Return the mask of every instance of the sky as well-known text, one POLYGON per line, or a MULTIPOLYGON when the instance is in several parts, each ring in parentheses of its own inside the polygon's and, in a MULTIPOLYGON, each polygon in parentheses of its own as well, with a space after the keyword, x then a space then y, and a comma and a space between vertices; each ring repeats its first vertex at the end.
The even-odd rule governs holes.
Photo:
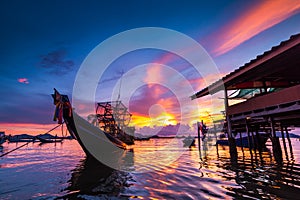
MULTIPOLYGON (((98 81, 94 102, 111 100, 112 92, 120 91, 121 99, 125 101, 133 117, 132 124, 138 128, 182 124, 190 125, 202 119, 206 120, 219 114, 223 107, 219 101, 215 104, 211 97, 198 100, 190 101, 189 96, 226 74, 241 66, 295 34, 300 33, 300 1, 294 0, 254 0, 250 1, 236 0, 230 1, 226 0, 210 1, 147 0, 143 1, 134 0, 92 1, 29 0, 25 1, 17 0, 1 0, 0 5, 0 20, 1 24, 0 45, 0 85, 1 98, 0 111, 0 131, 4 131, 8 134, 29 133, 38 134, 50 129, 56 124, 53 120, 54 106, 50 95, 55 87, 62 93, 72 97, 74 84, 79 71, 84 62, 93 50, 100 44, 115 35, 132 29, 147 27, 156 27, 168 29, 184 34, 199 43, 218 69, 218 73, 208 75, 204 77, 196 71, 191 63, 176 54, 160 49, 139 49, 120 56, 111 63, 98 81)), ((92 111, 85 109, 84 103, 74 109, 86 117, 92 111)), ((181 49, 188 54, 193 53, 193 49, 181 49)), ((116 43, 112 48, 117 50, 123 48, 116 43)), ((155 36, 149 35, 150 40, 155 36)))

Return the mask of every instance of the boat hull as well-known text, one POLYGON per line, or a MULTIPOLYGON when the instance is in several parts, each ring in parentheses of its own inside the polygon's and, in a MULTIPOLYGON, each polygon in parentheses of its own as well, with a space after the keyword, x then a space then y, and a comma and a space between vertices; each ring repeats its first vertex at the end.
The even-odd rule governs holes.
POLYGON ((119 140, 104 132, 97 127, 91 124, 78 115, 74 111, 70 117, 68 110, 64 110, 64 120, 67 126, 68 130, 76 139, 86 154, 89 159, 95 159, 109 167, 115 169, 119 169, 119 168, 124 160, 121 158, 124 157, 126 146, 126 144, 119 140))
POLYGON ((4 143, 5 142, 5 138, 1 138, 0 141, 0 145, 4 143))
POLYGON ((56 143, 64 141, 62 140, 64 139, 55 139, 57 138, 50 139, 46 139, 39 137, 37 137, 38 140, 43 143, 56 143))
POLYGON ((13 143, 24 142, 34 142, 34 139, 22 139, 8 138, 9 143, 13 143))

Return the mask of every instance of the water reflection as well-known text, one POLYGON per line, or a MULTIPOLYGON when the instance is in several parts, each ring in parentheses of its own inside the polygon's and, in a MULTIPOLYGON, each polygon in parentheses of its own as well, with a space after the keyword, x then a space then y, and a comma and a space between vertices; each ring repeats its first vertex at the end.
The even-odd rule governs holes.
MULTIPOLYGON (((68 181, 69 185, 65 190, 68 194, 63 197, 70 199, 84 198, 89 196, 108 197, 114 196, 115 197, 120 197, 123 190, 130 185, 129 181, 131 178, 130 174, 126 172, 113 169, 101 163, 93 158, 89 157, 84 159, 80 161, 79 165, 71 172, 71 179, 68 181)), ((127 152, 127 154, 125 153, 123 158, 119 166, 127 166, 129 169, 133 164, 132 153, 127 152)))
POLYGON ((275 198, 294 199, 300 192, 300 165, 295 163, 293 161, 288 161, 278 164, 272 159, 271 151, 268 148, 263 151, 254 151, 238 149, 238 152, 243 154, 234 162, 229 159, 228 150, 229 149, 225 148, 221 150, 225 156, 218 155, 219 162, 218 167, 234 172, 235 173, 228 176, 229 179, 234 178, 236 183, 241 187, 227 187, 228 190, 231 191, 230 196, 237 198, 249 199, 258 198, 258 199, 265 198, 271 199, 275 198))

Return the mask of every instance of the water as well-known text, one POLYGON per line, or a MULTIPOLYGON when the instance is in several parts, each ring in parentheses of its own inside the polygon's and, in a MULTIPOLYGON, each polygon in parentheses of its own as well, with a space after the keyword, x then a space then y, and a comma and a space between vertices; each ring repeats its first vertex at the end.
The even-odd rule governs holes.
MULTIPOLYGON (((107 171, 103 170, 94 162, 86 159, 82 150, 75 140, 66 140, 62 143, 55 144, 51 143, 47 144, 31 143, 14 152, 0 158, 0 199, 53 199, 57 198, 76 199, 100 199, 106 198, 127 199, 295 199, 300 193, 300 141, 293 138, 293 159, 288 151, 289 161, 285 160, 281 166, 276 165, 273 157, 271 147, 261 154, 238 148, 239 156, 237 165, 231 163, 227 147, 212 147, 207 153, 203 152, 200 158, 197 146, 182 152, 181 156, 164 166, 160 159, 144 159, 148 152, 156 152, 157 158, 165 153, 160 147, 170 143, 170 139, 152 139, 148 141, 136 141, 133 150, 134 154, 132 170, 141 166, 145 169, 144 173, 131 172, 107 171)), ((4 143, 2 154, 23 144, 4 143)), ((181 152, 182 147, 172 145, 171 150, 181 152)))

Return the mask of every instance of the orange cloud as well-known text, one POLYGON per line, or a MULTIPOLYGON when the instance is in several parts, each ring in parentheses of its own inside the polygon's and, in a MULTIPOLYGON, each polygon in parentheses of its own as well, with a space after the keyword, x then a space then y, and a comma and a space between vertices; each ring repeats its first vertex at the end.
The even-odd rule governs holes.
POLYGON ((252 7, 242 15, 219 31, 218 32, 222 34, 215 38, 219 41, 217 45, 218 46, 214 51, 214 55, 220 55, 225 53, 231 50, 245 41, 265 30, 279 23, 300 11, 300 1, 294 0, 287 1, 285 0, 270 0, 266 1, 260 1, 252 7))
POLYGON ((29 84, 29 82, 27 78, 20 78, 19 77, 18 82, 26 84, 29 84))
POLYGON ((130 126, 140 127, 149 126, 150 124, 150 118, 148 116, 144 116, 139 113, 132 113, 132 117, 131 119, 130 126))
POLYGON ((169 113, 165 112, 161 112, 159 115, 153 116, 144 116, 139 113, 133 113, 132 119, 130 125, 134 126, 137 128, 141 128, 147 126, 149 127, 160 126, 175 125, 177 124, 177 119, 176 121, 175 116, 169 113))

